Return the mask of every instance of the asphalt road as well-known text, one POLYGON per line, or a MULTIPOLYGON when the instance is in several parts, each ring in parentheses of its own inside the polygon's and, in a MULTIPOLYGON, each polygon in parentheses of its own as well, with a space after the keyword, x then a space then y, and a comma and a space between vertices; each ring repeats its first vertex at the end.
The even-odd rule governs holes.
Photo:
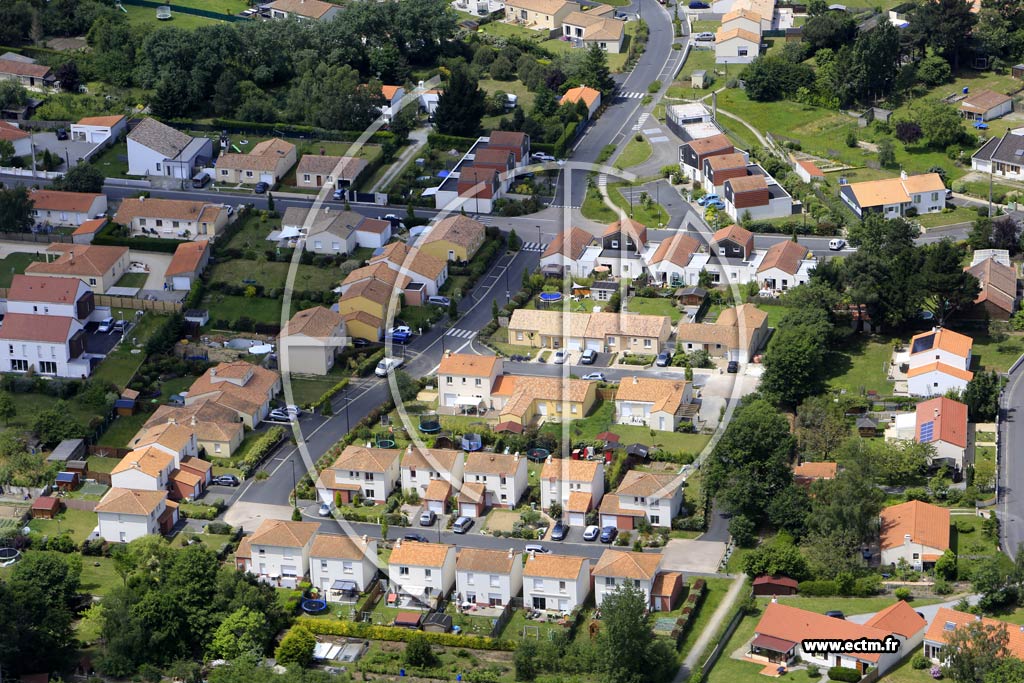
POLYGON ((1024 446, 1024 378, 1024 364, 1011 374, 1001 396, 999 428, 1000 448, 998 481, 999 495, 998 509, 1001 517, 1001 531, 1003 548, 1011 557, 1015 556, 1020 543, 1024 542, 1024 463, 1016 462, 1024 446))

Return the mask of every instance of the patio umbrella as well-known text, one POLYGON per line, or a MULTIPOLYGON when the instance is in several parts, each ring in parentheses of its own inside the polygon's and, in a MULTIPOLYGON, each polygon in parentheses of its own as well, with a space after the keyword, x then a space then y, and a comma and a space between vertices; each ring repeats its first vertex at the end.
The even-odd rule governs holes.
POLYGON ((597 439, 606 441, 615 442, 619 442, 620 438, 619 435, 609 431, 605 431, 598 434, 596 436, 597 439))
POLYGON ((522 425, 518 423, 510 421, 506 421, 495 426, 494 431, 497 432, 508 432, 518 434, 522 433, 523 429, 522 425))

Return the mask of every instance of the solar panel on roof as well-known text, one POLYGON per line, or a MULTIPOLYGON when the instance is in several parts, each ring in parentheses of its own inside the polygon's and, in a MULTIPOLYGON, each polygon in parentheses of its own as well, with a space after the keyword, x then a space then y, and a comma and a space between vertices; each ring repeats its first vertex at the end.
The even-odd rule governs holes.
POLYGON ((954 622, 953 622, 948 621, 944 623, 944 630, 948 631, 952 631, 955 630, 955 626, 956 626, 954 622))
POLYGON ((928 443, 932 441, 934 437, 934 421, 929 421, 922 424, 920 432, 920 436, 919 443, 928 443))
POLYGON ((1024 149, 1018 149, 1014 151, 1015 156, 1024 156, 1024 149))
POLYGON ((935 338, 936 334, 932 333, 924 337, 919 338, 914 341, 911 352, 913 354, 929 350, 934 346, 935 338))

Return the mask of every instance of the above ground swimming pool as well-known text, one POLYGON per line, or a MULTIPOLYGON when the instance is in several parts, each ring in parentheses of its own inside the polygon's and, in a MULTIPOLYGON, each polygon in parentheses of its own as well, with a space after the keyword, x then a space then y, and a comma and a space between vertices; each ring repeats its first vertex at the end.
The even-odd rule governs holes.
POLYGON ((563 295, 559 292, 543 292, 539 295, 539 299, 543 302, 549 303, 553 302, 557 302, 561 300, 563 295))

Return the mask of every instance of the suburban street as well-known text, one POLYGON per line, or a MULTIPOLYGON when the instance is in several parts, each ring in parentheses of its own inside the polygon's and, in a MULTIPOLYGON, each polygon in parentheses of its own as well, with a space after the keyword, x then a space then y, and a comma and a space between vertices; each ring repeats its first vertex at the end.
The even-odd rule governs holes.
POLYGON ((999 500, 997 507, 1001 521, 1002 549, 1015 558, 1019 544, 1024 542, 1024 465, 1016 461, 1024 445, 1024 380, 1024 364, 1019 364, 1010 374, 1000 400, 999 423, 999 454, 997 459, 999 464, 998 483, 999 500))

